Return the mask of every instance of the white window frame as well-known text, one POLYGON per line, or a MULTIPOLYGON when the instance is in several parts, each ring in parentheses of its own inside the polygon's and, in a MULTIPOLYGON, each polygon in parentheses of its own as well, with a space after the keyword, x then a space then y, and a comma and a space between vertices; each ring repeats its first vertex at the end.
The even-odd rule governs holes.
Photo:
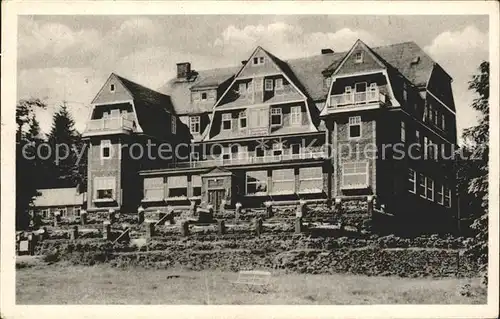
POLYGON ((254 182, 249 182, 248 179, 249 175, 247 174, 248 172, 245 174, 245 194, 248 196, 253 196, 266 195, 269 193, 269 189, 267 171, 262 171, 266 173, 266 177, 264 181, 259 180, 254 182), (254 185, 260 184, 264 184, 266 187, 266 191, 264 192, 257 192, 250 194, 248 192, 248 185, 250 184, 256 184, 254 185))
POLYGON ((360 139, 362 136, 362 125, 361 116, 352 116, 354 117, 349 117, 348 130, 348 138, 351 139, 360 139), (354 137, 352 136, 351 135, 351 127, 358 125, 359 125, 359 136, 354 137))
POLYGON ((451 207, 452 205, 452 197, 451 188, 448 188, 447 186, 447 190, 445 194, 445 202, 447 198, 448 204, 446 207, 451 207))
POLYGON ((323 190, 323 172, 321 167, 306 167, 302 168, 299 168, 299 183, 298 187, 299 193, 313 193, 322 192, 323 190), (320 188, 311 189, 303 190, 301 186, 302 186, 301 183, 305 181, 314 181, 318 182, 319 180, 320 188), (305 177, 300 173, 308 169, 313 169, 318 170, 318 168, 321 172, 320 176, 314 177, 305 177))
POLYGON ((201 91, 200 96, 201 101, 205 101, 208 100, 208 93, 206 92, 202 92, 201 91))
POLYGON ((359 51, 355 53, 355 63, 362 63, 363 61, 363 51, 359 51))
POLYGON ((401 131, 400 136, 401 134, 400 138, 401 136, 401 142, 405 142, 406 140, 406 132, 405 123, 403 119, 401 122, 401 131))
POLYGON ((248 126, 248 121, 247 114, 246 110, 242 110, 244 111, 240 111, 238 117, 238 124, 240 129, 246 129, 248 126), (242 119, 245 119, 245 125, 244 128, 241 124, 242 119))
POLYGON ((247 84, 245 83, 239 83, 238 86, 238 93, 241 95, 246 95, 247 93, 247 84))
POLYGON ((278 156, 283 156, 284 154, 284 149, 283 142, 277 142, 272 144, 272 153, 273 157, 278 156), (279 151, 282 153, 276 156, 275 151, 279 151))
POLYGON ((289 169, 283 169, 273 170, 272 173, 272 188, 271 193, 274 194, 291 194, 295 193, 295 178, 294 169, 292 168, 293 169, 287 168, 289 169), (282 183, 280 184, 287 183, 291 183, 293 186, 291 190, 279 191, 278 193, 275 189, 275 185, 282 183), (291 175, 287 177, 285 175, 282 180, 275 177, 275 172, 279 172, 277 171, 291 171, 291 175))
POLYGON ((446 130, 446 119, 444 114, 441 114, 441 126, 442 130, 446 130))
POLYGON ((290 124, 293 125, 301 125, 302 123, 302 117, 301 106, 292 106, 290 110, 290 124))
POLYGON ((344 94, 352 94, 352 90, 353 91, 351 86, 346 86, 344 89, 344 94))
POLYGON ((409 168, 409 170, 408 181, 413 185, 413 189, 408 189, 409 192, 415 194, 416 194, 417 190, 417 175, 416 171, 411 168, 409 168))
POLYGON ((154 186, 147 185, 147 182, 148 178, 145 178, 144 183, 143 192, 144 196, 144 199, 148 200, 163 200, 164 198, 164 181, 163 177, 149 177, 150 181, 154 179, 162 182, 158 184, 154 184, 154 186), (151 190, 160 191, 160 196, 158 197, 150 197, 146 196, 148 190, 149 191, 151 190))
POLYGON ((419 189, 417 190, 421 191, 421 188, 423 188, 423 192, 419 194, 419 196, 425 199, 426 198, 427 190, 427 180, 426 176, 421 173, 419 175, 419 189))
POLYGON ((114 83, 111 83, 110 86, 110 92, 115 92, 116 91, 116 87, 114 83))
POLYGON ((100 150, 101 159, 111 159, 113 155, 113 152, 111 140, 107 139, 103 139, 102 141, 101 139, 100 150), (104 156, 104 149, 107 148, 109 149, 109 154, 108 156, 104 156))
POLYGON ((265 59, 264 56, 259 56, 261 57, 254 57, 252 63, 253 61, 253 65, 261 65, 265 63, 265 59))
POLYGON ((348 161, 350 162, 346 162, 342 163, 342 188, 345 189, 360 189, 368 187, 369 183, 369 165, 368 161, 348 161), (345 181, 345 177, 348 176, 358 176, 362 174, 366 175, 365 176, 365 182, 361 184, 346 184, 345 181), (365 172, 361 173, 361 172, 348 173, 344 172, 346 171, 346 166, 350 165, 354 165, 355 168, 357 164, 363 164, 364 166, 365 172))
POLYGON ((283 78, 277 78, 275 81, 274 87, 275 85, 275 90, 278 91, 282 92, 284 89, 283 78))
POLYGON ((427 178, 426 185, 427 189, 426 189, 426 198, 431 201, 434 201, 434 180, 431 178, 427 178), (427 194, 430 190, 430 198, 427 194))
POLYGON ((445 189, 444 184, 441 184, 437 191, 437 203, 441 205, 444 205, 444 201, 445 189))
POLYGON ((267 91, 273 91, 274 89, 274 83, 273 79, 265 79, 264 82, 264 90, 267 91))
POLYGON ((94 177, 93 182, 92 180, 93 192, 93 199, 96 200, 115 200, 117 195, 116 182, 116 178, 111 176, 102 176, 98 177, 94 177), (112 191, 111 196, 112 194, 111 198, 98 198, 98 194, 99 190, 110 190, 112 191), (108 183, 113 185, 109 188, 102 188, 96 185, 97 184, 101 184, 102 186, 102 181, 106 181, 108 183), (98 182, 101 181, 101 183, 98 182))
POLYGON ((232 114, 230 113, 223 113, 222 116, 221 125, 222 125, 221 129, 225 131, 230 131, 232 128, 232 114), (224 122, 229 122, 229 128, 224 128, 224 122))
POLYGON ((271 126, 282 126, 283 124, 283 116, 282 109, 280 108, 271 108, 271 115, 270 122, 271 126), (273 124, 273 120, 272 122, 273 116, 278 116, 278 114, 280 119, 279 124, 273 124))
POLYGON ((194 134, 200 134, 201 126, 201 120, 200 116, 190 116, 189 118, 189 122, 190 132, 194 134), (192 128, 194 127, 195 129, 192 128))
POLYGON ((171 130, 172 134, 176 134, 177 130, 177 120, 175 115, 172 115, 171 118, 171 130))

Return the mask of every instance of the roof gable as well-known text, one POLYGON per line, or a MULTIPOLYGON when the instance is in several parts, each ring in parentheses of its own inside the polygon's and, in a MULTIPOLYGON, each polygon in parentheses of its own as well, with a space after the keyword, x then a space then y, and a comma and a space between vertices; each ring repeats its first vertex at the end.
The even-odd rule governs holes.
POLYGON ((108 78, 105 83, 101 88, 98 93, 92 101, 91 104, 104 104, 119 101, 133 100, 133 96, 126 86, 122 82, 116 74, 112 73, 108 78))
POLYGON ((373 70, 382 69, 386 68, 386 65, 365 43, 358 39, 351 49, 347 53, 343 59, 338 65, 332 75, 337 75, 355 73, 372 71, 373 70), (359 56, 362 59, 358 59, 359 56))
POLYGON ((84 197, 84 193, 78 193, 76 188, 55 188, 51 189, 41 189, 37 191, 40 195, 34 198, 34 206, 37 207, 66 206, 72 206, 83 205, 84 197))
POLYGON ((259 75, 281 73, 282 71, 276 63, 275 59, 265 50, 262 47, 258 46, 247 61, 243 66, 236 76, 236 78, 242 78, 251 77, 259 75), (260 62, 263 61, 263 63, 260 62))

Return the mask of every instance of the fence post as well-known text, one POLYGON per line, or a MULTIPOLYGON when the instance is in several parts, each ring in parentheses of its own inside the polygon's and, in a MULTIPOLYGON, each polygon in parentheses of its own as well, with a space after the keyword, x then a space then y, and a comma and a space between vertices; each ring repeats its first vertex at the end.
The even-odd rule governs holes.
POLYGON ((107 240, 111 240, 111 225, 110 221, 104 221, 103 226, 104 224, 104 229, 105 239, 107 240))
POLYGON ((335 204, 334 209, 336 213, 341 213, 342 211, 342 203, 341 198, 335 198, 335 204))
POLYGON ((197 202, 195 200, 191 200, 190 205, 190 213, 193 217, 196 216, 197 210, 197 202))
POLYGON ((151 238, 155 236, 155 224, 153 222, 149 222, 147 223, 146 232, 146 237, 150 239, 151 238))
POLYGON ((301 217, 305 216, 307 207, 306 205, 306 201, 304 200, 300 200, 299 203, 298 212, 300 212, 300 217, 301 217))
POLYGON ((108 213, 108 217, 111 224, 115 223, 116 219, 115 210, 113 209, 109 209, 108 213))
POLYGON ((181 232, 182 236, 186 236, 185 237, 189 236, 189 221, 183 221, 181 224, 181 232))
POLYGON ((370 196, 367 196, 367 210, 368 214, 372 215, 373 214, 374 206, 374 197, 372 195, 368 195, 370 196))
POLYGON ((138 224, 142 224, 144 222, 145 218, 144 208, 141 206, 139 206, 138 209, 138 224))
POLYGON ((299 234, 302 233, 303 228, 302 225, 302 217, 296 217, 295 220, 295 234, 299 234))
POLYGON ((242 204, 239 202, 238 201, 235 205, 235 222, 238 223, 239 221, 240 216, 242 207, 242 204))
POLYGON ((263 223, 262 218, 259 217, 254 219, 254 228, 256 236, 260 236, 262 232, 263 223))
POLYGON ((218 228, 217 226, 218 235, 224 235, 226 232, 225 221, 223 220, 218 220, 218 228))
POLYGON ((167 211, 169 223, 171 225, 175 224, 174 213, 174 211, 171 206, 167 207, 167 211))
POLYGON ((80 219, 81 225, 86 225, 87 223, 87 212, 84 210, 83 209, 80 213, 80 219))
POLYGON ((273 215, 273 206, 271 201, 267 201, 264 203, 266 207, 266 218, 271 218, 273 215))
POLYGON ((78 230, 78 226, 75 225, 71 230, 70 233, 70 238, 71 240, 75 240, 78 239, 78 234, 79 236, 78 230))

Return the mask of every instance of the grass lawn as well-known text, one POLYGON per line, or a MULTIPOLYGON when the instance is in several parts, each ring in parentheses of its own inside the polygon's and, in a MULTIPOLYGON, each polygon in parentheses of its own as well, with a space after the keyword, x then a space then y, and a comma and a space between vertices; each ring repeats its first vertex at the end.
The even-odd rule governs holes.
POLYGON ((459 279, 455 278, 435 279, 413 279, 394 277, 371 277, 355 275, 318 275, 273 273, 270 285, 266 292, 259 292, 240 285, 235 285, 230 282, 236 280, 237 273, 213 271, 198 272, 172 269, 156 270, 138 268, 126 269, 118 269, 103 265, 91 267, 55 265, 38 265, 20 269, 16 272, 16 292, 17 304, 396 304, 400 303, 423 304, 469 304, 486 303, 486 290, 479 288, 479 279, 459 279), (467 282, 472 286, 473 296, 465 297, 459 294, 460 287, 467 282))

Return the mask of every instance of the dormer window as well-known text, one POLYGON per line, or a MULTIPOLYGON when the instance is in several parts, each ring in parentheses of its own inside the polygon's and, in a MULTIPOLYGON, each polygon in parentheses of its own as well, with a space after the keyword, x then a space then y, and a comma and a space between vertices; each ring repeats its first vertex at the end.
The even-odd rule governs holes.
POLYGON ((238 91, 240 95, 245 95, 247 90, 247 86, 246 83, 239 83, 239 87, 238 91))
POLYGON ((271 79, 265 79, 265 91, 273 91, 273 80, 271 79))
POLYGON ((232 119, 231 118, 231 113, 224 113, 226 114, 222 114, 222 129, 225 130, 231 130, 231 123, 232 119))
POLYGON ((283 79, 281 78, 279 78, 275 80, 275 88, 278 92, 279 91, 284 89, 283 83, 283 79))
POLYGON ((110 92, 114 92, 115 90, 115 86, 116 85, 112 84, 110 86, 110 92))
POLYGON ((202 101, 206 101, 207 99, 207 93, 206 92, 202 92, 201 95, 201 99, 202 101))
POLYGON ((363 61, 363 52, 357 52, 355 55, 355 62, 358 63, 362 63, 363 61))
POLYGON ((190 132, 193 134, 199 134, 200 132, 200 116, 191 116, 189 119, 190 128, 190 132))

